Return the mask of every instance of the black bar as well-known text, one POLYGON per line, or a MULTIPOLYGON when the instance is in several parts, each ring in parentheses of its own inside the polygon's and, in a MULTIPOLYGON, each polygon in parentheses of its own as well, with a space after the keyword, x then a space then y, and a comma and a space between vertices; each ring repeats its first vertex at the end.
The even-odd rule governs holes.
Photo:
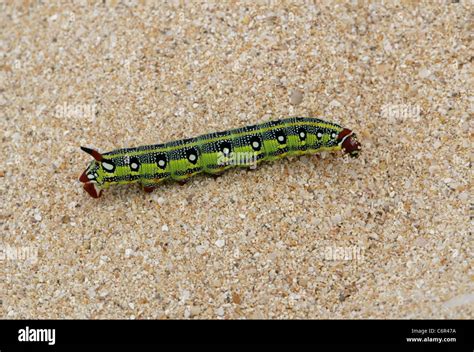
MULTIPOLYGON (((132 345, 143 344, 154 345, 183 343, 188 344, 204 343, 208 344, 245 343, 249 344, 260 343, 290 344, 301 343, 323 345, 392 345, 417 350, 453 350, 465 345, 467 351, 467 345, 474 345, 472 321, 452 320, 325 320, 273 321, 185 321, 171 320, 167 321, 145 320, 132 321, 124 320, 2 320, 0 328, 0 344, 1 352, 7 352, 11 350, 26 347, 46 349, 69 345, 114 345, 132 345), (21 333, 23 339, 36 338, 42 335, 31 329, 54 329, 54 345, 47 342, 18 341, 21 333), (407 339, 422 339, 417 341, 407 339)), ((43 337, 47 340, 46 331, 41 331, 43 337)))

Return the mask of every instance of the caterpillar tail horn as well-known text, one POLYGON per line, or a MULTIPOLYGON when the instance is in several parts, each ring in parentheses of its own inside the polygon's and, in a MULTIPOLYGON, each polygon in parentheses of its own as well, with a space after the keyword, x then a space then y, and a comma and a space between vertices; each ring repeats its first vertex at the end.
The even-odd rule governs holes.
POLYGON ((85 147, 81 146, 80 149, 89 154, 96 160, 100 162, 104 159, 102 155, 97 151, 90 148, 85 147))
POLYGON ((99 165, 104 159, 102 155, 98 151, 85 147, 79 147, 85 152, 91 155, 96 161, 92 161, 88 168, 80 175, 79 181, 84 182, 83 188, 88 194, 94 198, 99 198, 103 191, 98 187, 97 182, 97 170, 99 165))

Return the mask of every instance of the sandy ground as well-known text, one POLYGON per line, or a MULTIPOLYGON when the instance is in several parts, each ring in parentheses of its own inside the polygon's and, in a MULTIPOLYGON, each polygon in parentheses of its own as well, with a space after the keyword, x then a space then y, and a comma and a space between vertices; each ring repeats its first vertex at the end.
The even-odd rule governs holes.
POLYGON ((10 318, 474 318, 474 289, 470 154, 472 138, 472 17, 473 7, 467 2, 420 6, 333 4, 308 5, 273 2, 263 5, 230 3, 221 5, 146 5, 108 0, 95 6, 18 4, 0 5, 1 85, 0 89, 2 157, 0 163, 1 211, 0 273, 1 279, 0 317, 10 318), (353 129, 360 137, 364 150, 358 160, 335 154, 292 158, 263 165, 254 171, 234 170, 217 179, 200 176, 181 186, 172 182, 147 195, 135 185, 110 188, 97 201, 84 192, 78 178, 91 158, 79 149, 80 144, 104 151, 172 140, 289 116, 318 116, 353 129))

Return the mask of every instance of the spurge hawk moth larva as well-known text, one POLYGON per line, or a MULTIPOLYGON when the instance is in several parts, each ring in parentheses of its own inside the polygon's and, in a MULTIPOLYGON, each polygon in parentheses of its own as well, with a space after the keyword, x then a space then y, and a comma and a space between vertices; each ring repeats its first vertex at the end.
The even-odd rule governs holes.
POLYGON ((81 146, 81 149, 91 155, 94 159, 80 177, 80 181, 84 183, 84 189, 94 198, 99 198, 103 190, 113 184, 124 184, 138 182, 143 186, 145 191, 151 191, 160 183, 169 179, 181 181, 200 173, 206 173, 216 175, 233 166, 249 167, 263 161, 278 159, 290 155, 298 155, 323 151, 335 151, 342 150, 352 156, 357 156, 361 148, 355 134, 350 130, 333 123, 316 118, 294 117, 230 130, 202 135, 197 137, 160 144, 131 148, 119 149, 102 154, 95 150, 81 146))

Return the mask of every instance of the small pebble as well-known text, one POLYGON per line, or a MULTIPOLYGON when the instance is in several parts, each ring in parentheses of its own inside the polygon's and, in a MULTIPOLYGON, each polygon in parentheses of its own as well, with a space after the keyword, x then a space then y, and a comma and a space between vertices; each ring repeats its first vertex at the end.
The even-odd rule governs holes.
POLYGON ((218 307, 220 308, 216 309, 216 314, 221 317, 224 315, 224 309, 222 307, 218 307))
POLYGON ((157 202, 159 205, 163 205, 165 203, 165 199, 161 196, 158 196, 154 195, 153 198, 153 200, 157 202))
POLYGON ((222 248, 225 244, 225 240, 221 239, 220 239, 216 241, 215 244, 218 248, 222 248))
POLYGON ((426 78, 430 76, 431 75, 431 71, 425 68, 423 68, 419 73, 419 77, 422 78, 426 78))
POLYGON ((378 234, 374 233, 370 233, 372 234, 369 234, 369 238, 374 240, 378 240, 379 238, 378 234))
POLYGON ((190 310, 189 309, 185 309, 184 314, 184 318, 186 319, 190 318, 191 314, 190 310))
POLYGON ((199 315, 201 311, 201 308, 198 306, 192 306, 190 310, 190 316, 193 317, 199 315))
POLYGON ((202 245, 198 245, 196 248, 197 253, 200 254, 204 254, 206 252, 207 246, 202 245))
POLYGON ((329 107, 332 108, 338 108, 342 106, 342 104, 337 100, 336 99, 332 100, 329 104, 329 107))
POLYGON ((232 302, 236 304, 240 304, 241 302, 241 298, 239 294, 235 292, 233 292, 232 295, 232 302))
POLYGON ((62 217, 61 221, 64 225, 65 224, 69 223, 71 219, 70 218, 70 217, 66 215, 62 217))
POLYGON ((342 221, 342 216, 339 214, 335 214, 337 215, 334 215, 331 219, 333 225, 337 225, 341 223, 342 221))
POLYGON ((300 105, 303 100, 303 93, 299 90, 295 89, 291 91, 290 96, 290 103, 293 105, 300 105))
POLYGON ((420 247, 424 247, 427 243, 427 240, 426 239, 422 237, 418 237, 414 242, 415 245, 420 247))
POLYGON ((190 291, 186 290, 183 290, 181 293, 181 300, 184 301, 188 300, 190 297, 190 291))

